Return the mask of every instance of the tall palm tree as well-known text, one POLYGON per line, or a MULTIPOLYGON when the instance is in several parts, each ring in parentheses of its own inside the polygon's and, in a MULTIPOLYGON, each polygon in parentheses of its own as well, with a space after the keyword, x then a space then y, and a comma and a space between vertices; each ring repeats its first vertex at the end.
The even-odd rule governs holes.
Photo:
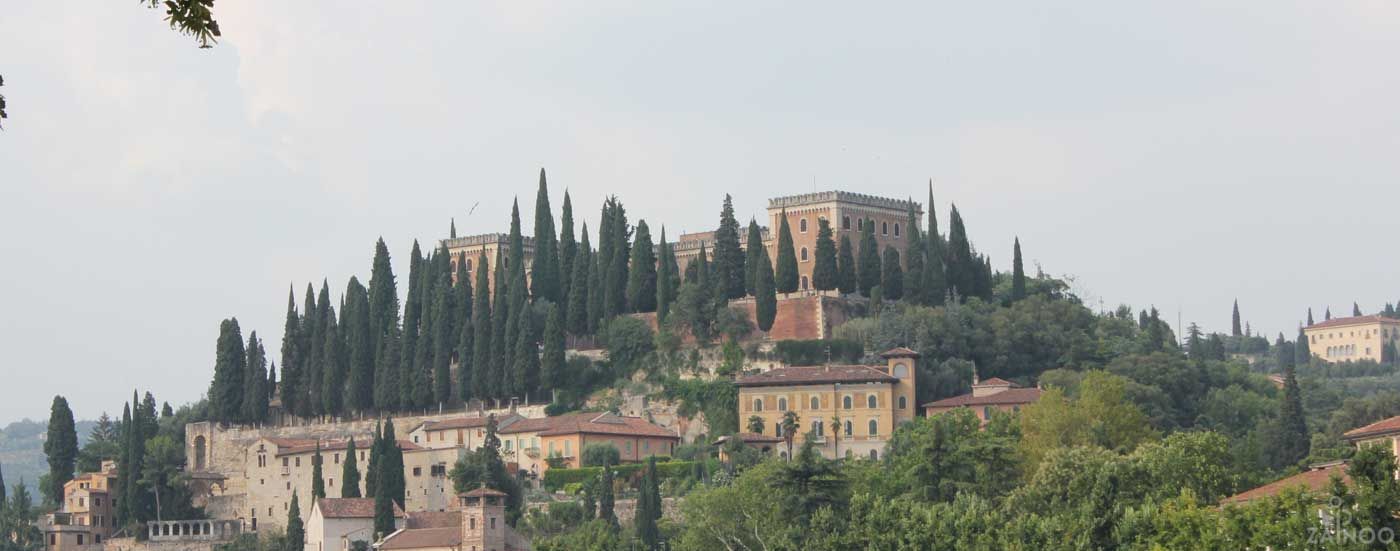
POLYGON ((794 439, 800 424, 800 417, 793 411, 789 410, 784 415, 781 424, 783 431, 783 437, 786 443, 788 450, 787 458, 791 461, 794 439))
POLYGON ((833 459, 840 459, 839 450, 839 441, 841 429, 841 421, 839 415, 834 413, 831 419, 831 432, 833 439, 834 450, 833 455, 833 459))

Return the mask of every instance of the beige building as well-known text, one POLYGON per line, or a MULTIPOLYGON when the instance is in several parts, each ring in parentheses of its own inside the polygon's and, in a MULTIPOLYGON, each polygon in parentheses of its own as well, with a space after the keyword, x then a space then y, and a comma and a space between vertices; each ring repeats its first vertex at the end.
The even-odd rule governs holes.
POLYGON ((491 489, 481 488, 457 495, 455 506, 445 514, 428 514, 410 513, 405 528, 397 531, 382 540, 377 546, 380 551, 524 551, 530 549, 530 543, 515 532, 506 522, 505 493, 491 489))
POLYGON ((1311 325, 1304 328, 1304 335, 1308 340, 1309 348, 1313 356, 1326 361, 1335 362, 1364 360, 1383 361, 1384 349, 1389 346, 1400 346, 1400 320, 1392 319, 1377 315, 1336 318, 1311 325))
POLYGON ((114 460, 102 461, 100 472, 83 473, 64 484, 64 500, 59 510, 45 515, 41 522, 46 549, 50 551, 60 551, 86 549, 100 549, 113 532, 113 518, 114 502, 118 494, 115 488, 117 472, 114 460))
MULTIPOLYGON (((375 500, 371 498, 322 498, 314 501, 305 525, 305 536, 304 551, 349 551, 353 543, 358 541, 370 544, 380 539, 374 533, 375 500)), ((394 505, 395 529, 402 529, 405 524, 404 510, 394 505)))
POLYGON ((961 408, 969 408, 974 412, 983 425, 990 421, 994 413, 998 411, 1017 413, 1023 407, 1037 401, 1043 392, 1038 388, 1021 388, 1010 382, 999 378, 994 378, 983 381, 976 381, 972 384, 971 393, 943 399, 923 405, 927 417, 961 408))
POLYGON ((582 450, 591 444, 608 444, 618 449, 621 461, 638 462, 652 456, 671 456, 681 439, 677 433, 638 417, 623 416, 607 412, 580 412, 551 417, 519 420, 500 430, 498 435, 502 441, 502 451, 506 461, 515 463, 522 469, 541 476, 549 467, 547 458, 558 457, 570 468, 580 467, 582 450))
MULTIPOLYGON (((757 374, 740 377, 736 382, 739 389, 739 423, 746 428, 750 418, 757 416, 763 421, 765 435, 783 437, 782 424, 785 414, 790 411, 799 414, 801 428, 794 437, 794 450, 803 443, 809 433, 816 433, 816 442, 826 457, 881 457, 894 428, 915 418, 915 362, 920 355, 906 348, 897 348, 881 354, 887 361, 885 366, 835 365, 778 368, 757 374), (839 436, 833 436, 829 423, 839 423, 839 436)), ((788 450, 782 449, 779 455, 786 455, 788 450)))
MULTIPOLYGON (((422 447, 435 449, 460 447, 469 450, 475 450, 481 447, 484 442, 486 429, 490 416, 478 414, 469 416, 437 420, 425 421, 410 431, 409 436, 413 443, 422 447)), ((497 417, 497 431, 523 418, 519 415, 512 413, 497 417)))
MULTIPOLYGON (((494 289, 494 270, 498 257, 505 267, 509 268, 510 247, 508 234, 494 233, 461 237, 453 237, 440 241, 441 245, 447 247, 450 255, 453 281, 455 286, 459 262, 465 262, 466 272, 475 285, 476 271, 484 266, 480 256, 485 255, 484 267, 488 270, 487 275, 490 289, 494 289)), ((534 241, 532 237, 525 236, 523 240, 526 277, 529 278, 533 259, 534 241)))

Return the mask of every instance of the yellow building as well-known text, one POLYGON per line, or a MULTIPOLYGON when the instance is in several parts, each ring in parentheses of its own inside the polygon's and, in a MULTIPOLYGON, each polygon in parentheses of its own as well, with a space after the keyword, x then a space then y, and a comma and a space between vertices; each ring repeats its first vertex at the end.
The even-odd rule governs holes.
POLYGON ((990 421, 995 412, 1000 411, 1014 413, 1018 413, 1022 407, 1036 402, 1043 392, 1038 388, 1021 388, 1010 382, 999 378, 994 378, 979 382, 974 373, 974 381, 971 388, 971 393, 950 397, 923 405, 927 417, 961 408, 970 408, 984 426, 990 421))
POLYGON ((555 456, 569 468, 580 468, 583 449, 592 444, 611 445, 619 451, 620 460, 624 462, 638 462, 652 456, 671 456, 680 439, 677 433, 638 417, 629 417, 607 412, 579 412, 550 417, 518 420, 499 430, 503 455, 506 461, 516 463, 519 468, 541 476, 549 467, 548 459, 555 456))
POLYGON ((1304 335, 1308 340, 1309 348, 1313 356, 1326 361, 1335 362, 1364 360, 1383 361, 1385 348, 1389 346, 1400 346, 1400 320, 1392 319, 1377 315, 1336 318, 1304 327, 1304 335))
POLYGON ((46 550, 59 551, 90 548, 98 550, 114 530, 113 521, 114 501, 118 496, 115 486, 117 471, 114 461, 107 460, 102 462, 100 471, 81 474, 64 484, 64 499, 59 511, 48 514, 40 523, 45 534, 46 550))
POLYGON ((833 365, 779 368, 739 378, 736 383, 739 388, 739 421, 746 429, 752 416, 762 420, 764 435, 783 437, 782 424, 788 411, 798 414, 800 428, 793 437, 794 449, 804 443, 809 433, 815 433, 817 444, 825 457, 868 457, 874 459, 883 454, 890 435, 897 426, 916 417, 914 363, 920 355, 906 348, 897 348, 881 354, 887 361, 885 366, 833 365), (829 423, 836 423, 836 435, 829 423))

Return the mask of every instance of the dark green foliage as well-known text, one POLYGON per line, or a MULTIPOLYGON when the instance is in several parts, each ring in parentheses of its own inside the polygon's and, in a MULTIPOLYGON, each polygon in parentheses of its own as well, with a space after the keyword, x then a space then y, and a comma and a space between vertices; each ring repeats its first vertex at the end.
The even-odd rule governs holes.
POLYGON ((379 536, 375 539, 381 538, 395 531, 394 520, 394 502, 387 493, 380 492, 374 496, 375 501, 374 532, 379 536))
POLYGON ((404 502, 406 487, 404 471, 403 453, 395 435, 395 430, 392 420, 385 420, 383 431, 378 448, 383 457, 378 464, 376 495, 385 494, 402 508, 404 502))
POLYGON ((213 381, 209 393, 213 416, 216 420, 226 422, 237 422, 241 420, 242 395, 244 390, 243 378, 246 368, 245 352, 240 330, 236 319, 226 319, 221 322, 216 351, 216 358, 213 381))
POLYGON ((1280 331, 1274 344, 1275 361, 1280 368, 1291 368, 1295 366, 1294 358, 1295 350, 1293 345, 1285 340, 1283 333, 1280 331))
POLYGON ((612 469, 608 468, 604 468, 598 482, 598 517, 610 525, 615 527, 619 524, 615 514, 614 481, 614 474, 612 469))
POLYGON ((603 209, 602 222, 599 233, 599 249, 598 268, 600 272, 601 293, 600 314, 595 320, 599 323, 626 312, 626 286, 628 277, 627 270, 630 259, 630 239, 631 229, 627 222, 625 209, 617 197, 609 197, 605 202, 603 209))
MULTIPOLYGON (((587 281, 588 294, 587 299, 587 328, 585 334, 594 334, 598 329, 604 313, 604 304, 605 300, 603 284, 605 264, 600 254, 590 254, 587 281)), ((600 232, 600 241, 603 236, 600 232)))
POLYGON ((453 355, 458 364, 456 382, 457 398, 465 403, 473 394, 472 380, 475 328, 473 323, 474 313, 474 300, 473 287, 466 266, 468 260, 465 253, 461 253, 457 261, 456 284, 454 288, 454 301, 456 305, 454 317, 457 321, 457 341, 453 355))
POLYGON ((314 454, 311 459, 312 463, 312 492, 313 500, 321 499, 326 497, 325 490, 325 482, 323 472, 323 458, 321 454, 319 441, 317 441, 314 454))
POLYGON ((460 309, 451 281, 450 254, 444 245, 435 259, 442 263, 434 290, 434 299, 432 351, 432 395, 433 403, 444 405, 450 403, 454 397, 452 385, 451 366, 452 356, 460 337, 457 328, 456 312, 460 309))
POLYGON ((559 238, 558 243, 559 254, 558 274, 560 293, 558 303, 564 311, 563 319, 569 320, 568 309, 573 305, 572 291, 575 266, 574 261, 578 251, 578 246, 575 237, 572 203, 569 193, 565 190, 561 213, 559 238))
POLYGON ((969 297, 977 296, 978 260, 974 257, 962 218, 956 206, 952 205, 947 247, 944 254, 947 287, 964 300, 969 297))
POLYGON ((518 328, 516 332, 516 349, 514 355, 514 389, 516 393, 523 394, 528 401, 529 396, 534 395, 538 396, 540 373, 539 342, 535 337, 530 310, 523 308, 518 317, 518 328))
POLYGON ((1353 304, 1353 312, 1351 316, 1358 317, 1363 315, 1361 310, 1355 301, 1353 304))
POLYGON ((342 350, 342 341, 339 335, 339 329, 332 309, 326 316, 324 320, 323 339, 323 350, 320 358, 322 366, 321 371, 322 383, 321 387, 322 407, 321 412, 328 415, 337 416, 343 413, 344 399, 346 387, 346 381, 342 350))
POLYGON ((474 333, 473 338, 471 384, 471 394, 481 400, 494 395, 494 383, 491 377, 493 362, 492 346, 493 315, 490 305, 488 270, 487 259, 483 251, 477 259, 475 273, 477 293, 474 298, 472 329, 474 333))
POLYGON ((664 225, 661 231, 659 245, 659 256, 656 273, 656 308, 658 324, 664 323, 679 287, 679 278, 676 273, 677 265, 671 244, 667 242, 665 229, 664 225))
POLYGON ((738 410, 738 390, 733 381, 722 378, 711 381, 696 379, 684 380, 669 378, 663 381, 662 397, 678 402, 677 414, 686 417, 692 417, 699 413, 703 413, 710 429, 711 434, 732 434, 739 431, 738 410))
POLYGON ((588 237, 587 224, 583 225, 581 235, 581 240, 574 258, 572 269, 572 278, 566 313, 567 329, 570 334, 577 335, 584 335, 589 333, 590 307, 590 294, 593 289, 590 285, 591 277, 590 273, 594 263, 588 237))
POLYGON ((903 296, 903 284, 905 279, 901 266, 899 252, 892 246, 886 246, 883 256, 883 264, 881 274, 881 281, 882 295, 885 300, 900 300, 903 296))
POLYGON ((372 436, 372 440, 369 449, 370 455, 365 475, 365 493, 366 497, 377 497, 377 492, 380 473, 380 465, 383 461, 382 436, 382 423, 377 421, 372 436))
POLYGON ((927 298, 924 292, 926 277, 924 273, 924 263, 925 252, 915 205, 911 198, 908 202, 908 214, 905 224, 907 236, 907 244, 904 262, 907 268, 904 272, 903 291, 903 300, 913 304, 927 304, 927 298))
POLYGON ((600 443, 592 443, 585 446, 580 456, 583 467, 607 467, 617 465, 621 463, 620 449, 610 443, 602 442, 600 443))
POLYGON ((858 281, 856 273, 855 260, 848 234, 843 233, 840 240, 837 259, 837 286, 841 294, 851 294, 858 290, 858 281))
POLYGON ((342 463, 341 486, 341 498, 354 498, 361 497, 360 484, 361 476, 357 464, 357 456, 356 444, 352 436, 348 442, 346 452, 346 460, 342 463))
POLYGON ((377 358, 376 354, 382 335, 374 331, 370 310, 369 293, 353 275, 346 287, 345 306, 342 312, 346 320, 341 329, 345 342, 345 350, 348 360, 348 408, 354 411, 369 411, 375 408, 374 384, 377 371, 377 358))
POLYGON ((264 348, 255 331, 250 334, 246 350, 245 358, 246 364, 244 378, 243 403, 241 409, 242 420, 249 423, 261 423, 267 419, 269 398, 267 389, 268 377, 264 348))
POLYGON ((1314 320, 1312 310, 1311 308, 1308 308, 1307 313, 1307 321, 1305 325, 1310 326, 1314 325, 1314 320))
POLYGON ((726 193, 721 213, 720 223, 714 235, 713 266, 718 292, 727 299, 735 299, 745 297, 745 257, 739 242, 739 225, 735 217, 731 197, 726 193))
POLYGON ((599 332, 599 336, 608 353, 608 359, 614 372, 626 376, 642 366, 642 362, 654 348, 653 333, 647 323, 637 318, 624 316, 611 319, 599 332))
POLYGON ((1296 377, 1295 369, 1291 366, 1284 369, 1284 386, 1278 413, 1278 424, 1275 445, 1277 464, 1281 466, 1295 464, 1308 455, 1310 439, 1304 416, 1301 393, 1296 377))
POLYGON ((874 233, 874 220, 868 220, 862 223, 862 239, 859 251, 859 260, 857 266, 858 287, 862 296, 870 297, 872 288, 880 284, 882 279, 881 268, 882 259, 874 233))
POLYGON ((631 263, 627 288, 627 299, 630 312, 656 312, 657 302, 658 274, 652 239, 646 221, 639 219, 635 233, 635 240, 632 248, 631 263))
POLYGON ((543 340, 543 350, 540 365, 540 384, 541 394, 559 388, 564 380, 566 363, 565 352, 565 334, 560 309, 551 303, 547 308, 546 319, 543 340))
POLYGON ((374 396, 375 408, 380 411, 388 411, 396 409, 400 402, 400 371, 401 353, 399 349, 399 329, 395 327, 381 337, 377 350, 378 356, 376 360, 376 374, 374 380, 374 396))
POLYGON ((396 388, 398 392, 396 406, 406 409, 414 407, 414 382, 417 378, 415 365, 419 341, 422 334, 422 319, 425 315, 426 291, 423 287, 424 272, 429 270, 425 260, 422 255, 416 239, 410 254, 407 297, 404 306, 402 334, 399 345, 400 355, 396 388))
POLYGON ((557 303, 561 300, 560 287, 560 259, 546 181, 545 170, 541 167, 535 208, 534 233, 534 257, 530 282, 530 294, 534 300, 544 299, 557 303))
POLYGON ((299 399, 304 390, 301 381, 301 364, 302 353, 299 347, 301 330, 300 323, 300 317, 296 309, 294 291, 289 287, 288 306, 284 326, 284 334, 281 347, 281 355, 283 368, 281 390, 282 406, 283 412, 296 413, 300 409, 299 399))
POLYGON ((826 340, 782 340, 774 343, 774 356, 785 364, 795 366, 804 366, 819 365, 827 363, 827 354, 829 351, 832 363, 845 364, 855 364, 860 360, 864 353, 863 343, 848 340, 834 339, 826 340))
POLYGON ((1235 300, 1233 304, 1232 313, 1232 336, 1239 337, 1243 335, 1241 320, 1238 304, 1238 300, 1235 300))
POLYGON ((73 472, 78 453, 78 438, 72 412, 66 399, 61 396, 54 396, 51 407, 51 413, 43 446, 49 468, 48 477, 49 487, 44 489, 47 498, 57 505, 64 502, 63 485, 73 478, 73 472))
POLYGON ((780 215, 779 229, 776 252, 777 256, 777 262, 775 272, 775 287, 778 293, 788 293, 795 292, 798 288, 799 280, 797 260, 792 237, 785 210, 780 215))
POLYGON ((306 343, 310 353, 307 364, 308 401, 304 402, 309 410, 303 414, 307 416, 325 414, 326 400, 325 395, 328 365, 333 365, 334 357, 326 358, 326 352, 334 349, 327 347, 327 334, 335 320, 331 309, 328 282, 323 279, 323 284, 316 296, 315 305, 305 314, 311 321, 302 324, 311 328, 311 332, 306 343))
POLYGON ((758 328, 765 333, 771 330, 776 318, 777 310, 777 303, 775 275, 765 247, 756 247, 759 252, 754 265, 755 277, 755 315, 758 328))
MULTIPOLYGON (((371 275, 367 292, 370 337, 368 342, 376 347, 391 330, 398 327, 400 306, 395 277, 392 270, 390 255, 384 242, 381 237, 376 243, 371 275)), ((422 257, 415 239, 412 263, 416 263, 422 257)), ((378 358, 379 352, 377 348, 371 351, 371 358, 378 358)), ((405 312, 405 326, 408 325, 407 312, 405 312)), ((287 361, 284 357, 284 369, 287 361)))
MULTIPOLYGON (((192 37, 199 42, 201 49, 212 48, 212 43, 216 43, 221 34, 219 25, 212 15, 213 0, 170 0, 163 2, 156 0, 141 0, 141 4, 151 8, 165 8, 165 21, 169 22, 170 28, 186 36, 192 37)), ((3 115, 3 102, 0 102, 0 115, 3 115)))
POLYGON ((651 550, 661 549, 662 544, 660 531, 657 526, 657 521, 662 517, 662 505, 656 468, 656 457, 648 457, 647 466, 640 483, 634 522, 638 536, 646 549, 651 550))
POLYGON ((1012 282, 1011 301, 1018 301, 1026 298, 1026 282, 1023 264, 1021 248, 1019 242, 1019 236, 1014 240, 1013 259, 1013 267, 1012 282))
POLYGON ((755 220, 751 218, 744 243, 745 251, 745 290, 748 295, 755 295, 755 278, 759 251, 764 248, 761 229, 755 220))
POLYGON ((289 548, 293 550, 304 546, 306 537, 304 525, 300 517, 299 497, 297 493, 294 489, 293 491, 288 511, 285 536, 289 544, 289 548))
POLYGON ((497 434, 497 424, 494 414, 487 419, 486 433, 481 447, 464 453, 462 457, 453 467, 448 475, 452 479, 454 491, 460 493, 483 487, 494 489, 506 493, 507 521, 512 525, 521 517, 523 506, 523 491, 515 477, 510 475, 501 457, 501 444, 497 434))
POLYGON ((313 340, 316 334, 316 326, 318 322, 316 296, 314 286, 308 282, 300 322, 301 331, 298 337, 298 348, 301 352, 300 359, 300 392, 296 400, 297 409, 294 414, 304 417, 312 416, 319 408, 319 389, 320 385, 319 370, 316 366, 321 350, 320 341, 313 340))
POLYGON ((829 221, 825 218, 818 218, 818 225, 812 281, 813 288, 820 290, 830 290, 838 288, 839 278, 836 243, 833 238, 833 233, 829 221))

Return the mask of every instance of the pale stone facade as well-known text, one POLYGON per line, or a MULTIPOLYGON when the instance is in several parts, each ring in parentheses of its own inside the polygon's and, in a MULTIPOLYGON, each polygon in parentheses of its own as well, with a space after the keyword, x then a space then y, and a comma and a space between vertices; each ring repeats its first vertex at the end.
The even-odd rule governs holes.
POLYGON ((103 461, 99 472, 83 473, 64 484, 64 500, 59 510, 45 515, 39 524, 44 532, 45 549, 49 551, 66 551, 90 549, 100 549, 105 540, 110 537, 114 530, 113 521, 114 502, 118 495, 115 486, 117 472, 114 460, 103 461))
MULTIPOLYGON (((488 289, 495 289, 494 272, 498 256, 508 269, 510 252, 509 238, 507 234, 494 233, 460 237, 451 237, 441 241, 441 245, 447 247, 450 257, 453 282, 456 283, 458 263, 465 262, 466 272, 475 286, 476 270, 485 267, 489 284, 488 289), (486 256, 483 263, 482 255, 486 256)), ((532 237, 523 237, 525 268, 527 281, 530 275, 534 251, 534 241, 532 237)))
POLYGON ((1329 362, 1353 361, 1362 360, 1383 361, 1385 348, 1389 346, 1400 346, 1400 320, 1392 319, 1377 315, 1329 319, 1304 328, 1304 336, 1308 339, 1309 349, 1313 356, 1329 362))

